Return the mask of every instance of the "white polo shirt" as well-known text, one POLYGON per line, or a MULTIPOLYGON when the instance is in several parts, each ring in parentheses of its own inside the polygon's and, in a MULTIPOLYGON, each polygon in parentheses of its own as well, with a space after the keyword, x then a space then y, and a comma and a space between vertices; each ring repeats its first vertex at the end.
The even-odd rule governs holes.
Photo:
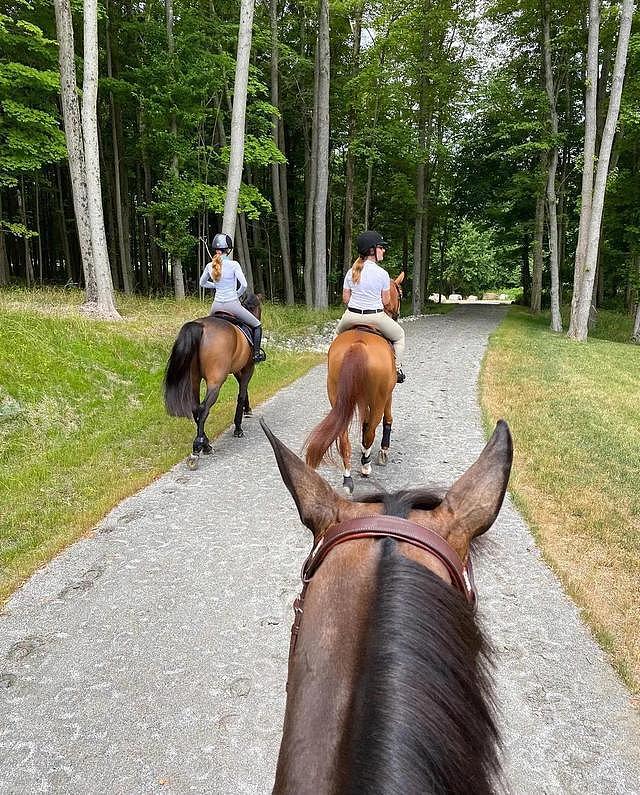
POLYGON ((345 276, 343 288, 352 290, 348 308, 364 309, 384 309, 380 292, 390 289, 390 278, 387 272, 376 263, 371 260, 366 260, 361 273, 359 282, 354 284, 352 278, 352 268, 349 269, 345 276))

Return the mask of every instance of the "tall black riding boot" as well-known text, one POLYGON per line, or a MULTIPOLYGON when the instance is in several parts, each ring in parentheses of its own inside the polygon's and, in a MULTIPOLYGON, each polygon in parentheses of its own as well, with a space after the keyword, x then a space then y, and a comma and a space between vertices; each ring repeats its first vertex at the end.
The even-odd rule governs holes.
POLYGON ((258 325, 252 329, 253 345, 253 361, 257 363, 262 362, 266 360, 266 354, 261 348, 262 330, 262 326, 258 325))

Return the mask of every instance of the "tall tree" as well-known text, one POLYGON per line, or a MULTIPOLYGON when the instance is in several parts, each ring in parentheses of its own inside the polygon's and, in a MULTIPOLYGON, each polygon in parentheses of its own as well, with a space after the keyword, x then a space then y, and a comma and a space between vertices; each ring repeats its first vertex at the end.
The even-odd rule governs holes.
POLYGON ((319 0, 318 13, 319 17, 317 46, 318 70, 318 102, 315 123, 317 127, 317 169, 314 204, 314 307, 319 308, 328 307, 327 280, 328 254, 326 220, 329 173, 329 91, 330 55, 329 0, 319 0))
MULTIPOLYGON (((175 298, 179 301, 184 300, 185 296, 183 270, 181 257, 174 253, 171 257, 172 276, 174 289, 175 298)), ((173 61, 175 48, 174 37, 174 25, 173 0, 165 0, 165 9, 168 51, 170 60, 173 61)), ((171 163, 171 172, 173 179, 177 182, 179 178, 178 158, 177 147, 177 122, 175 109, 172 108, 170 116, 170 130, 173 141, 174 151, 171 163)))

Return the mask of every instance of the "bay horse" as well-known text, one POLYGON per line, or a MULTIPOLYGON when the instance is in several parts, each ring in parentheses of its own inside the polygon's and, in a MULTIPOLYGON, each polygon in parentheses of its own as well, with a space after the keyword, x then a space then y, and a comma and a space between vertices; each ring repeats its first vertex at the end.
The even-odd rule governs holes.
POLYGON ((313 532, 313 549, 303 567, 303 590, 296 601, 289 656, 286 710, 273 792, 277 795, 470 795, 487 795, 500 788, 500 741, 494 710, 490 647, 474 617, 475 593, 469 555, 472 540, 489 529, 499 512, 507 486, 512 460, 512 441, 508 425, 501 420, 477 461, 447 490, 425 487, 377 495, 358 502, 341 497, 324 479, 283 444, 261 420, 275 454, 283 481, 292 495, 303 524, 313 532))
MULTIPOLYGON (((343 487, 350 495, 355 487, 351 473, 351 443, 349 437, 349 428, 356 412, 361 426, 361 472, 364 478, 371 474, 371 452, 378 425, 383 421, 382 440, 376 463, 381 466, 387 465, 392 423, 392 395, 396 382, 396 364, 392 344, 379 334, 356 327, 337 334, 330 347, 328 353, 327 393, 331 406, 330 412, 312 431, 306 443, 306 462, 314 468, 332 455, 326 455, 336 440, 343 467, 343 487)), ((389 304, 384 311, 396 321, 399 315, 404 272, 391 281, 389 304)))
MULTIPOLYGON (((210 454, 213 450, 205 431, 205 424, 212 406, 216 402, 221 387, 229 374, 233 374, 238 382, 239 388, 234 421, 234 437, 243 437, 242 418, 252 414, 248 393, 248 385, 255 368, 252 346, 238 326, 225 319, 223 314, 215 314, 184 323, 174 343, 166 369, 164 381, 164 399, 167 412, 173 416, 193 417, 197 428, 191 454, 186 459, 187 466, 192 470, 197 468, 200 454, 210 454), (204 398, 200 401, 200 386, 204 379, 206 387, 204 398)), ((261 314, 260 297, 250 293, 244 301, 244 306, 260 320, 261 314)))

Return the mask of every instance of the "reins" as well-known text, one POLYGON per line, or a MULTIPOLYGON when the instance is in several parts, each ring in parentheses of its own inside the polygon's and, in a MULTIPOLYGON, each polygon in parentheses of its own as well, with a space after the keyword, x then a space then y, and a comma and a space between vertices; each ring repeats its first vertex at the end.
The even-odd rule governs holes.
POLYGON ((300 593, 294 602, 294 621, 292 626, 289 656, 290 663, 293 656, 301 624, 304 604, 307 588, 313 576, 331 550, 340 544, 353 540, 368 538, 392 538, 401 542, 405 542, 422 549, 437 559, 446 569, 451 579, 451 585, 461 592, 474 612, 477 606, 477 600, 471 558, 464 564, 453 548, 439 535, 434 531, 403 518, 385 515, 374 515, 345 521, 330 527, 320 538, 303 564, 301 575, 303 586, 300 593))

